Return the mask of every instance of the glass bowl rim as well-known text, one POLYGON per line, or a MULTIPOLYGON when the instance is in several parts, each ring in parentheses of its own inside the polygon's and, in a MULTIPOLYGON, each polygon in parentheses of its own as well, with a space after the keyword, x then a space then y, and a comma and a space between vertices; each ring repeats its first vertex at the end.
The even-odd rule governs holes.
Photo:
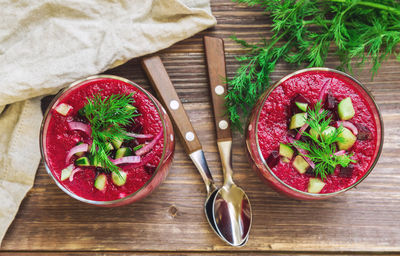
POLYGON ((166 125, 165 120, 162 114, 166 114, 166 112, 161 105, 162 110, 155 101, 153 96, 146 90, 137 84, 125 78, 119 76, 111 75, 93 75, 73 82, 64 88, 59 91, 52 100, 44 113, 40 129, 40 147, 41 155, 44 160, 44 164, 47 172, 52 178, 60 189, 73 198, 78 200, 82 202, 94 205, 107 206, 107 205, 111 206, 126 201, 131 198, 135 196, 150 184, 157 175, 159 171, 163 164, 164 158, 166 157, 167 143, 167 139, 165 139, 167 134, 167 129, 166 125), (105 79, 103 78, 118 80, 126 83, 134 87, 143 93, 152 102, 156 109, 161 121, 163 129, 164 140, 163 151, 158 165, 152 176, 136 191, 122 198, 114 200, 106 201, 100 201, 87 199, 76 194, 69 190, 61 184, 53 174, 47 162, 47 159, 45 155, 43 142, 44 138, 43 134, 46 121, 49 117, 49 113, 50 111, 61 96, 70 91, 84 84, 93 80, 100 79, 105 79))
POLYGON ((261 106, 264 106, 265 103, 271 93, 274 89, 280 85, 285 81, 294 76, 305 72, 312 71, 326 71, 336 73, 348 78, 356 83, 368 96, 372 102, 377 112, 379 121, 379 125, 381 129, 381 136, 379 148, 376 156, 373 162, 368 170, 361 178, 351 185, 341 190, 329 193, 319 194, 311 193, 299 190, 287 184, 277 177, 274 172, 270 169, 263 156, 261 150, 259 143, 258 136, 258 126, 259 120, 261 113, 262 107, 258 111, 256 118, 255 126, 255 136, 257 151, 264 165, 268 171, 279 183, 283 185, 287 188, 291 190, 299 193, 306 196, 310 197, 321 198, 333 196, 344 192, 356 186, 362 182, 371 172, 373 170, 379 159, 382 151, 384 140, 384 126, 382 117, 381 112, 372 94, 368 90, 360 81, 348 74, 344 72, 335 69, 323 67, 315 67, 311 68, 307 68, 298 70, 287 75, 283 77, 275 83, 263 93, 262 98, 261 106))

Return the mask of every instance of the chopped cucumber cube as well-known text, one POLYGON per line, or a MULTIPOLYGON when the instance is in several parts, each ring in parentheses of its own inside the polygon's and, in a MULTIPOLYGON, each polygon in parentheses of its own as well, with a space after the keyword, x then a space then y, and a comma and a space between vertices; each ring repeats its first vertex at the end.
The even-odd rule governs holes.
POLYGON ((134 106, 130 104, 127 104, 126 107, 126 109, 131 110, 135 110, 138 109, 134 106))
POLYGON ((339 138, 343 138, 343 142, 337 142, 337 143, 339 150, 347 150, 351 148, 354 144, 356 141, 357 137, 348 129, 344 127, 343 127, 342 131, 338 136, 339 138))
POLYGON ((63 181, 69 178, 74 168, 74 165, 72 164, 62 170, 61 175, 61 181, 63 181))
POLYGON ((75 161, 75 165, 80 166, 90 166, 90 162, 88 158, 86 157, 81 157, 79 158, 75 161))
POLYGON ((321 133, 323 134, 321 134, 323 139, 325 140, 332 136, 335 133, 336 129, 335 127, 329 126, 321 133))
POLYGON ((315 129, 311 128, 310 127, 309 133, 313 138, 318 139, 319 138, 319 134, 315 129))
POLYGON ((123 142, 123 139, 116 139, 112 140, 112 143, 115 149, 116 149, 120 148, 123 142))
POLYGON ((294 129, 302 127, 306 122, 307 114, 308 113, 298 113, 294 115, 293 115, 291 119, 290 126, 289 124, 289 129, 294 129))
POLYGON ((133 148, 133 151, 136 151, 140 149, 145 145, 143 144, 139 144, 141 145, 137 145, 137 146, 133 148))
POLYGON ((293 162, 293 166, 300 174, 304 174, 310 166, 308 163, 302 156, 298 155, 297 155, 294 160, 293 162))
MULTIPOLYGON (((74 154, 77 155, 75 156, 81 157, 86 153, 84 152, 79 152, 74 154)), ((81 141, 77 143, 76 146, 84 143, 81 141)))
POLYGON ((127 173, 123 171, 119 171, 120 175, 120 177, 117 173, 113 172, 112 173, 112 180, 115 185, 119 186, 123 186, 126 182, 127 177, 127 173))
POLYGON ((308 188, 308 192, 311 193, 318 193, 322 190, 325 185, 326 184, 319 179, 317 178, 310 178, 309 181, 308 188))
POLYGON ((295 102, 296 106, 301 110, 305 112, 307 111, 307 107, 308 105, 307 103, 295 102))
POLYGON ((101 164, 101 160, 100 162, 96 157, 92 157, 91 162, 91 166, 99 167, 103 167, 102 162, 101 164))
POLYGON ((355 111, 350 97, 348 97, 344 99, 338 104, 338 114, 340 119, 343 120, 348 120, 352 118, 355 114, 355 111))
POLYGON ((122 147, 124 148, 119 148, 116 152, 115 159, 121 158, 127 156, 132 156, 133 154, 132 150, 131 149, 127 147, 122 147))
POLYGON ((96 178, 94 184, 95 188, 101 191, 105 189, 106 183, 107 182, 107 178, 105 174, 99 174, 96 178))
POLYGON ((280 143, 279 153, 282 158, 282 161, 286 163, 290 162, 294 154, 294 150, 289 146, 286 144, 280 143))
POLYGON ((113 143, 107 143, 106 145, 106 149, 110 151, 114 150, 114 148, 112 144, 113 143))
POLYGON ((67 104, 63 103, 60 104, 55 108, 56 112, 57 112, 62 115, 65 116, 67 116, 73 108, 73 107, 67 104))

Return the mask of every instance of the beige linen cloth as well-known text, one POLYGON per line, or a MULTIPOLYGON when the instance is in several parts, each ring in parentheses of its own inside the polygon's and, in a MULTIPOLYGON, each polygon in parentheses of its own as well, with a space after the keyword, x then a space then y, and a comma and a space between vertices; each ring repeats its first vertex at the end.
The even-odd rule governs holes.
POLYGON ((54 93, 72 81, 96 74, 121 64, 132 58, 158 51, 211 26, 215 25, 216 21, 210 10, 209 0, 95 0, 0 0, 0 153, 0 243, 13 219, 22 200, 33 184, 36 171, 40 160, 39 139, 39 130, 42 117, 40 107, 40 96, 54 93))

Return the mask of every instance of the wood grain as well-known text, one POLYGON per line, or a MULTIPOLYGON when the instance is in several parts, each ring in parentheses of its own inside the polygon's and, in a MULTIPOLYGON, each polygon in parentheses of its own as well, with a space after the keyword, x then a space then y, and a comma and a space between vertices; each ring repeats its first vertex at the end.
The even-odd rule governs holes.
MULTIPOLYGON (((206 191, 200 176, 183 149, 181 141, 177 141, 174 163, 166 180, 152 195, 140 202, 120 208, 105 209, 87 205, 70 198, 55 185, 41 164, 37 173, 34 187, 26 197, 0 248, 5 256, 13 252, 18 255, 23 252, 36 251, 35 255, 53 251, 58 252, 69 250, 65 255, 76 251, 85 253, 97 251, 88 255, 108 255, 118 251, 140 255, 149 250, 154 255, 161 255, 165 252, 181 255, 233 255, 232 250, 248 255, 256 255, 260 252, 282 253, 297 252, 323 254, 337 251, 365 255, 369 252, 400 252, 400 174, 398 170, 400 163, 400 64, 391 56, 382 66, 379 73, 372 82, 367 71, 356 70, 354 75, 370 89, 382 110, 385 127, 385 143, 380 161, 370 176, 357 187, 338 197, 321 202, 309 202, 295 201, 281 196, 262 183, 250 168, 246 158, 243 137, 235 131, 233 152, 234 180, 248 193, 253 209, 253 224, 248 244, 242 248, 235 249, 226 245, 217 238, 210 229, 203 214, 203 206, 206 191), (224 252, 217 254, 212 251, 224 252)), ((239 65, 234 58, 242 49, 228 38, 233 34, 256 43, 260 35, 270 36, 270 21, 260 9, 237 5, 227 0, 213 0, 212 10, 219 21, 216 27, 177 44, 160 53, 172 81, 202 144, 209 164, 217 183, 221 184, 221 169, 217 151, 215 131, 202 40, 203 35, 217 36, 225 39, 227 74, 232 77, 239 65)), ((138 60, 134 59, 124 65, 106 72, 133 80, 153 92, 138 60)), ((270 78, 274 81, 298 68, 280 63, 270 78)), ((334 68, 339 64, 334 55, 328 58, 327 66, 334 68)))
POLYGON ((226 67, 224 47, 224 41, 220 38, 205 36, 204 39, 204 48, 205 50, 207 71, 209 79, 210 93, 212 102, 215 125, 217 140, 218 142, 223 141, 232 141, 231 126, 225 105, 225 98, 227 94, 226 73, 226 67))

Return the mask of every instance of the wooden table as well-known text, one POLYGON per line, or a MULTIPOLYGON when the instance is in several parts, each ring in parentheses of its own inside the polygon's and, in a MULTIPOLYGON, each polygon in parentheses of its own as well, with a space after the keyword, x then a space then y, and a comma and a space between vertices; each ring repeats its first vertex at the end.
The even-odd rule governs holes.
MULTIPOLYGON (((229 247, 219 240, 209 227, 203 214, 203 203, 205 199, 205 188, 200 177, 189 158, 185 155, 181 143, 177 141, 174 163, 166 180, 157 191, 143 201, 120 208, 104 209, 84 204, 69 197, 58 188, 47 174, 42 163, 37 173, 35 184, 24 201, 2 244, 0 254, 44 255, 48 253, 75 255, 79 254, 100 255, 122 252, 132 255, 143 255, 146 251, 152 255, 231 255, 235 253, 242 255, 260 255, 267 252, 274 254, 307 255, 333 254, 337 252, 356 253, 363 255, 379 252, 400 252, 400 128, 400 64, 392 57, 386 61, 373 81, 366 71, 356 72, 356 76, 371 90, 381 108, 385 125, 385 143, 383 153, 377 166, 368 178, 356 188, 338 197, 321 202, 311 202, 295 201, 281 196, 262 183, 247 163, 243 137, 236 132, 234 143, 234 178, 248 193, 252 203, 254 220, 248 244, 242 248, 229 247)), ((223 37, 226 43, 228 76, 232 77, 239 64, 233 58, 241 51, 239 46, 227 38, 232 34, 256 42, 260 35, 270 35, 270 22, 261 9, 237 5, 227 0, 212 0, 212 9, 219 22, 217 26, 179 43, 160 53, 173 82, 204 147, 209 164, 217 181, 221 182, 221 167, 218 157, 202 41, 204 34, 223 37)), ((106 73, 122 76, 137 82, 150 90, 149 82, 141 69, 139 60, 135 59, 106 73)), ((271 79, 276 80, 297 68, 281 63, 271 79)), ((339 62, 334 56, 328 59, 327 66, 335 68, 339 62)))

